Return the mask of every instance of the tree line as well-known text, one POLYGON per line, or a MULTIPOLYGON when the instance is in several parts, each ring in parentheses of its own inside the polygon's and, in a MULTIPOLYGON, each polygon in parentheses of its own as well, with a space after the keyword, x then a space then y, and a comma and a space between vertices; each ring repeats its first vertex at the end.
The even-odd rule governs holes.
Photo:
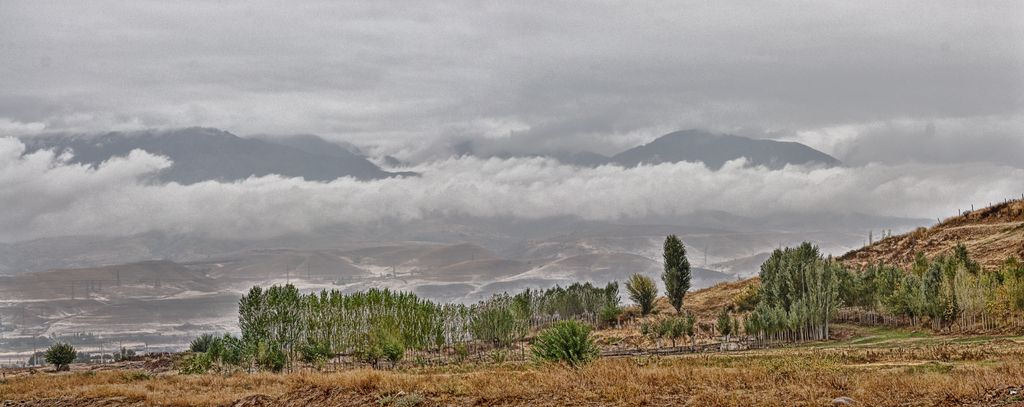
POLYGON ((794 341, 828 339, 830 322, 836 320, 866 323, 883 323, 913 326, 928 326, 938 331, 957 329, 961 331, 995 329, 1024 326, 1024 264, 1011 256, 997 270, 983 271, 980 265, 970 257, 965 246, 957 245, 947 253, 929 259, 919 252, 909 270, 880 263, 872 264, 860 270, 850 269, 831 257, 823 257, 817 248, 808 242, 797 247, 776 250, 761 266, 759 287, 747 291, 734 302, 735 311, 748 312, 742 326, 748 335, 763 341, 794 341))

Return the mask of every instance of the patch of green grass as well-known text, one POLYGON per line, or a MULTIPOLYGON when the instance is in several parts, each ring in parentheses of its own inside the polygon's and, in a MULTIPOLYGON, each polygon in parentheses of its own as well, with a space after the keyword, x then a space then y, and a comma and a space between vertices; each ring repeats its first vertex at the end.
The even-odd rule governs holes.
POLYGON ((954 366, 955 365, 948 363, 932 362, 907 367, 905 372, 912 374, 935 373, 947 374, 953 370, 954 366))
POLYGON ((921 330, 911 330, 899 328, 875 327, 864 331, 864 336, 851 339, 846 344, 857 346, 867 346, 885 343, 913 340, 918 340, 935 337, 932 333, 921 330))

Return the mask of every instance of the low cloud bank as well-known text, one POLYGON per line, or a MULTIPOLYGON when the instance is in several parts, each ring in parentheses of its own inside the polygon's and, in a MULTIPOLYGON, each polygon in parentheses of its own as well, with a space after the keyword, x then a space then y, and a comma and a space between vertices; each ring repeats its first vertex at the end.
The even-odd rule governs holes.
POLYGON ((68 158, 47 150, 24 155, 24 145, 16 138, 0 138, 0 240, 11 242, 43 237, 90 234, 121 235, 155 230, 192 233, 221 238, 253 238, 308 231, 330 224, 358 224, 390 220, 411 220, 440 215, 503 216, 535 219, 551 216, 573 215, 592 220, 614 220, 683 214, 698 210, 721 210, 754 217, 783 212, 859 212, 879 215, 925 217, 946 217, 971 204, 983 205, 1024 193, 1024 169, 992 164, 946 165, 916 164, 894 165, 875 164, 844 168, 812 168, 792 166, 779 170, 745 167, 739 159, 714 172, 695 162, 625 168, 610 166, 583 169, 540 158, 484 159, 465 157, 427 163, 411 169, 423 175, 363 182, 345 178, 326 183, 274 176, 258 177, 230 183, 211 181, 188 185, 154 183, 151 175, 174 164, 167 159, 140 150, 93 167, 69 163, 68 158))

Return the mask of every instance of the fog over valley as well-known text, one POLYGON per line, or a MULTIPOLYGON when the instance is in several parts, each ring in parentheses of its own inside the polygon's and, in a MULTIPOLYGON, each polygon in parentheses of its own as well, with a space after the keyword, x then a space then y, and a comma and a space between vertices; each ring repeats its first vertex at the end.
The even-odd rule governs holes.
POLYGON ((127 2, 52 3, 0 1, 0 360, 26 358, 38 344, 73 337, 84 351, 124 346, 151 351, 182 351, 199 333, 240 333, 239 300, 254 287, 292 284, 302 295, 329 289, 350 295, 381 287, 440 303, 481 304, 507 294, 587 283, 587 290, 610 290, 626 280, 635 275, 650 277, 659 296, 667 290, 668 236, 678 236, 690 268, 689 293, 717 285, 729 300, 760 272, 774 251, 808 242, 820 251, 820 266, 851 252, 865 265, 877 256, 911 265, 909 247, 940 254, 950 241, 985 241, 988 231, 1010 243, 988 247, 988 267, 1013 249, 1016 207, 977 211, 1024 195, 1024 6, 1011 0, 959 5, 932 1, 827 3, 663 1, 535 4, 324 2, 127 2), (863 248, 884 240, 886 250, 863 248))

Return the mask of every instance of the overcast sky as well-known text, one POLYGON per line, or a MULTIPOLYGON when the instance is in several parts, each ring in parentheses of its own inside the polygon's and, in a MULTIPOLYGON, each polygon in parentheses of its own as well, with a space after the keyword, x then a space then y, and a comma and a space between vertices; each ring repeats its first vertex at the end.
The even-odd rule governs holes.
POLYGON ((773 2, 768 1, 535 3, 499 2, 289 2, 51 2, 2 0, 0 9, 0 132, 93 131, 155 127, 210 126, 238 133, 315 133, 406 156, 433 142, 470 137, 509 138, 502 145, 534 149, 585 149, 610 154, 673 130, 696 127, 755 136, 800 140, 852 163, 908 161, 937 162, 989 161, 1020 166, 1024 140, 1024 3, 1018 1, 950 2, 941 1, 773 2))
POLYGON ((0 0, 0 196, 6 209, 0 216, 0 241, 86 232, 119 234, 156 229, 208 230, 231 235, 296 231, 322 222, 421 217, 433 212, 523 216, 573 214, 594 220, 676 213, 685 209, 719 209, 755 216, 770 210, 829 210, 918 217, 947 216, 964 205, 1019 196, 1024 187, 1024 2, 1018 1, 752 1, 534 2, 300 2, 55 2, 0 0), (716 172, 688 163, 631 169, 578 169, 543 160, 445 160, 421 163, 422 178, 316 183, 270 177, 229 184, 149 185, 143 176, 174 163, 141 152, 94 169, 73 165, 49 151, 22 157, 23 147, 13 136, 45 132, 92 132, 190 126, 215 127, 241 135, 311 133, 355 143, 370 152, 412 159, 430 157, 436 147, 467 139, 511 151, 589 150, 609 155, 677 129, 699 128, 750 136, 800 141, 844 160, 846 168, 765 170, 728 166, 716 172))

